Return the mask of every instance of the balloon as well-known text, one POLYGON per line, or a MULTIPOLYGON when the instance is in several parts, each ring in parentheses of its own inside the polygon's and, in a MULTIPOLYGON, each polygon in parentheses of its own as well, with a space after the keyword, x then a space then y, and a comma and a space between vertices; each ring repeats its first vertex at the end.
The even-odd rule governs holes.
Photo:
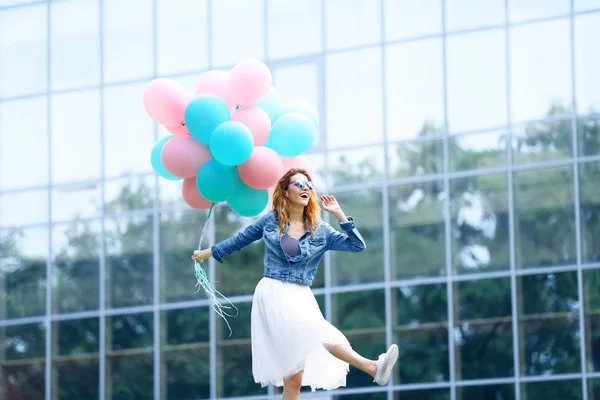
POLYGON ((144 92, 143 97, 143 105, 148 115, 155 121, 166 126, 175 126, 181 123, 184 118, 187 102, 187 97, 185 91, 182 86, 170 79, 164 78, 158 78, 149 83, 144 92))
POLYGON ((252 133, 246 126, 239 122, 233 121, 229 121, 221 124, 215 129, 211 137, 210 144, 210 150, 214 158, 222 164, 228 166, 236 166, 246 161, 251 155, 254 145, 252 133))
POLYGON ((266 207, 268 200, 268 190, 259 190, 253 189, 246 185, 241 183, 236 192, 235 195, 228 199, 227 202, 230 208, 239 215, 249 217, 260 214, 266 207))
POLYGON ((252 59, 248 59, 240 62, 233 67, 230 73, 228 81, 231 95, 236 105, 244 106, 250 106, 259 101, 268 93, 272 80, 272 76, 270 70, 263 62, 252 59))
POLYGON ((269 148, 261 146, 256 146, 253 150, 251 155, 247 161, 238 166, 238 173, 242 181, 251 188, 258 189, 267 189, 277 183, 284 173, 282 160, 276 152, 269 148))
POLYGON ((213 159, 205 163, 198 172, 196 183, 198 190, 203 197, 212 202, 221 202, 226 200, 235 193, 238 186, 242 184, 235 167, 226 166, 213 159))
POLYGON ((167 171, 163 164, 161 156, 162 151, 165 144, 175 135, 168 135, 159 140, 154 146, 151 152, 151 164, 153 168, 160 177, 170 180, 180 180, 181 178, 173 175, 167 171))
POLYGON ((284 104, 281 108, 280 115, 284 115, 288 113, 299 113, 304 115, 311 119, 316 129, 320 128, 319 127, 319 116, 317 111, 310 103, 303 101, 296 101, 284 104))
POLYGON ((282 162, 283 166, 283 174, 287 173, 290 169, 295 168, 305 169, 309 174, 314 181, 316 175, 314 167, 311 162, 305 155, 300 155, 295 157, 281 157, 282 162))
POLYGON ((234 102, 231 96, 228 83, 229 75, 228 73, 220 70, 210 70, 201 75, 197 83, 195 92, 197 95, 204 94, 212 94, 217 96, 223 100, 230 109, 234 108, 234 102))
POLYGON ((184 200, 191 208, 199 210, 206 210, 210 208, 212 202, 205 199, 199 192, 196 185, 196 177, 194 176, 183 180, 182 191, 182 195, 184 200))
POLYGON ((189 136, 191 135, 185 124, 178 124, 180 125, 172 126, 165 126, 166 129, 171 133, 177 135, 185 136, 189 136))
POLYGON ((259 108, 250 107, 244 108, 234 113, 231 120, 242 123, 250 129, 254 138, 254 145, 256 146, 263 145, 268 138, 271 127, 271 122, 266 112, 259 108))
POLYGON ((253 106, 259 108, 265 111, 269 117, 272 122, 276 121, 281 115, 281 106, 278 94, 275 88, 271 86, 266 96, 260 101, 253 106))
POLYGON ((299 155, 305 152, 311 148, 316 138, 316 128, 310 119, 304 115, 296 113, 288 113, 277 120, 272 127, 268 142, 268 146, 277 152, 281 156, 291 157, 299 155))
POLYGON ((163 164, 167 171, 175 176, 186 178, 192 177, 197 175, 198 171, 202 165, 212 158, 211 154, 207 147, 190 136, 175 136, 166 143, 162 151, 162 158, 163 164))
POLYGON ((187 128, 193 137, 205 144, 209 144, 213 130, 222 123, 230 120, 230 112, 227 103, 215 95, 211 94, 203 94, 194 98, 188 105, 185 111, 185 121, 187 128))

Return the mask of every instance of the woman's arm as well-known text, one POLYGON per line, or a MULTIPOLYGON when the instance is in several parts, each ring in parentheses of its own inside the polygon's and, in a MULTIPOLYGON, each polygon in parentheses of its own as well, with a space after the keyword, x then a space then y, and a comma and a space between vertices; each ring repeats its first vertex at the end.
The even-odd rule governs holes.
POLYGON ((326 195, 327 196, 321 196, 324 210, 329 212, 337 218, 344 233, 339 232, 327 224, 327 245, 329 250, 333 250, 351 252, 360 252, 366 250, 366 243, 356 228, 352 217, 347 217, 339 205, 335 197, 326 195))
POLYGON ((260 217, 259 219, 234 236, 214 245, 210 248, 201 250, 196 250, 192 257, 201 262, 203 260, 207 258, 212 257, 221 263, 224 262, 223 258, 244 248, 262 237, 263 233, 263 229, 265 222, 271 213, 269 212, 260 217))

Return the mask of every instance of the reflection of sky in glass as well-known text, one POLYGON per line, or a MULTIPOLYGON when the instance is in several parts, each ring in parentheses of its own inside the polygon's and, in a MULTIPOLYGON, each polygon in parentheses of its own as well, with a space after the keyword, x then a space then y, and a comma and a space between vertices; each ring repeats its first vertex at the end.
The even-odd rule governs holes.
POLYGON ((300 1, 278 0, 269 0, 268 5, 268 15, 269 37, 268 50, 269 58, 273 59, 316 53, 322 51, 322 25, 321 0, 304 0, 300 1))
POLYGON ((0 198, 0 225, 5 226, 13 226, 46 223, 48 222, 48 192, 46 188, 42 190, 38 190, 3 194, 0 198))
POLYGON ((381 22, 380 1, 366 0, 325 0, 326 30, 326 45, 327 49, 337 49, 377 43, 381 41, 381 22))
POLYGON ((505 21, 505 0, 446 0, 445 6, 446 16, 446 29, 450 31, 471 29, 485 26, 503 24, 505 21))
MULTIPOLYGON (((579 16, 575 20, 575 73, 576 83, 577 105, 579 113, 586 113, 595 109, 596 112, 600 111, 600 48, 598 44, 600 40, 600 13, 579 16)), ((600 6, 600 1, 596 1, 599 8, 600 6)))
POLYGON ((77 218, 87 218, 100 215, 101 209, 100 183, 79 184, 56 188, 52 192, 52 217, 53 221, 65 221, 77 218))
POLYGON ((579 11, 591 9, 600 9, 600 1, 598 0, 574 0, 574 5, 575 11, 579 11))
POLYGON ((390 41, 395 40, 442 33, 442 4, 441 0, 419 0, 418 2, 413 0, 384 0, 385 14, 385 39, 390 41))
POLYGON ((158 74, 163 75, 193 70, 204 69, 208 68, 208 21, 207 0, 159 0, 157 4, 157 48, 158 74))
POLYGON ((509 15, 509 19, 514 22, 535 19, 545 18, 568 13, 570 10, 570 0, 508 0, 509 15))
POLYGON ((0 11, 0 97, 10 97, 42 92, 47 89, 47 45, 46 41, 47 19, 47 4, 41 4, 29 7, 10 9, 0 11))

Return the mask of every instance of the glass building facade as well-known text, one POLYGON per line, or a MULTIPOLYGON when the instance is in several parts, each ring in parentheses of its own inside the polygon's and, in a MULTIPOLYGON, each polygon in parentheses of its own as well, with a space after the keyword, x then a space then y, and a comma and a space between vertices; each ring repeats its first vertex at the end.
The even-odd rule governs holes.
MULTIPOLYGON (((334 194, 366 239, 368 250, 359 254, 330 253, 325 259, 312 287, 326 317, 342 330, 360 353, 375 359, 391 342, 400 345, 400 359, 388 387, 375 386, 368 376, 352 368, 346 389, 304 395, 308 398, 461 400, 466 399, 600 399, 600 0, 73 0, 51 1, 0 0, 0 343, 0 397, 4 399, 279 399, 282 390, 255 385, 251 373, 250 311, 253 288, 262 275, 262 243, 256 243, 217 266, 212 259, 207 270, 219 289, 239 307, 232 334, 196 289, 190 257, 207 214, 189 209, 182 201, 178 183, 158 179, 149 163, 150 148, 165 132, 146 116, 140 99, 146 84, 155 77, 171 77, 192 91, 201 72, 216 68, 228 69, 241 59, 258 58, 268 63, 282 100, 306 100, 317 106, 322 120, 318 139, 309 156, 318 171, 318 191, 334 194)), ((210 225, 209 242, 225 239, 253 220, 238 217, 225 206, 218 208, 210 225)))

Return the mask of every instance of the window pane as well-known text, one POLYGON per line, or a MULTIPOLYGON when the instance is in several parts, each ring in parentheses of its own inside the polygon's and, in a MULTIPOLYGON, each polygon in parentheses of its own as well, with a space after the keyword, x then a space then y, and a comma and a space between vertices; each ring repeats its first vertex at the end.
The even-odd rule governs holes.
POLYGON ((102 205, 100 183, 91 182, 78 184, 60 186, 52 190, 52 219, 54 222, 59 221, 66 221, 74 219, 96 217, 100 216, 102 205))
POLYGON ((152 399, 154 375, 153 370, 153 313, 115 316, 107 318, 107 362, 107 375, 106 379, 107 393, 112 393, 114 398, 152 399))
POLYGON ((511 288, 510 279, 489 279, 454 283, 455 309, 456 377, 462 380, 508 377, 514 375, 511 305, 511 288))
POLYGON ((212 39, 212 66, 232 66, 239 61, 250 58, 264 59, 264 0, 248 0, 241 2, 234 0, 212 1, 211 5, 212 39))
MULTIPOLYGON (((578 113, 583 114, 600 111, 600 78, 597 73, 600 66, 600 50, 597 45, 600 40, 600 13, 593 13, 575 17, 575 61, 576 97, 578 113)), ((600 2, 598 2, 596 7, 600 8, 600 2)))
MULTIPOLYGON (((273 78, 273 84, 277 91, 280 100, 283 104, 293 101, 302 101, 307 102, 317 109, 318 114, 322 114, 320 110, 322 109, 320 90, 320 71, 319 64, 313 63, 308 63, 281 67, 277 67, 272 70, 273 78)), ((320 126, 313 148, 320 147, 323 145, 321 137, 323 130, 320 126)))
POLYGON ((392 315, 395 321, 393 342, 398 344, 400 352, 398 366, 394 370, 394 382, 400 382, 404 384, 445 381, 449 381, 448 358, 447 296, 446 284, 434 284, 436 285, 405 286, 392 290, 392 315))
POLYGON ((47 62, 48 58, 47 49, 47 5, 43 4, 4 10, 0 10, 0 98, 19 96, 47 91, 47 62))
MULTIPOLYGON (((382 195, 380 189, 372 189, 363 191, 334 194, 346 214, 354 218, 358 230, 366 243, 366 250, 360 253, 340 252, 331 252, 331 267, 332 285, 340 285, 379 281, 384 280, 384 251, 382 213, 382 195)), ((331 215, 329 222, 333 228, 340 231, 339 222, 331 215)))
POLYGON ((586 363, 588 372, 600 372, 600 269, 594 269, 583 272, 584 300, 586 338, 586 363))
POLYGON ((295 2, 290 2, 287 0, 269 0, 268 5, 268 12, 269 42, 268 53, 270 59, 292 57, 307 54, 318 53, 322 51, 322 9, 320 0, 306 0, 295 2))
POLYGON ((100 121, 99 90, 94 90, 52 95, 52 174, 54 183, 58 183, 88 179, 97 179, 100 175, 100 121))
POLYGON ((506 53, 505 32, 502 28, 488 31, 457 35, 453 35, 448 38, 448 111, 449 129, 453 132, 478 129, 506 124, 506 76, 505 59, 506 53), (480 56, 485 53, 485 57, 480 56))
POLYGON ((154 123, 145 112, 141 102, 146 84, 137 83, 128 85, 110 87, 105 89, 104 102, 104 136, 105 146, 104 163, 106 177, 121 176, 131 174, 151 171, 151 165, 149 161, 149 153, 156 142, 154 138, 154 123))
POLYGON ((505 20, 505 0, 488 0, 484 2, 477 0, 448 0, 445 5, 446 17, 446 28, 450 31, 472 29, 487 26, 504 24, 505 20))
POLYGON ((570 12, 570 0, 556 0, 552 1, 542 0, 508 0, 509 15, 510 21, 519 21, 545 18, 562 14, 566 14, 570 12))
POLYGON ((343 186, 361 183, 374 183, 382 180, 385 172, 383 149, 382 145, 354 150, 349 150, 337 152, 330 152, 328 155, 328 163, 329 181, 331 186, 343 186))
POLYGON ((0 102, 0 189, 10 189, 31 186, 44 185, 48 183, 48 140, 47 97, 35 97, 21 100, 0 102))
POLYGON ((8 193, 0 195, 0 225, 5 227, 12 226, 46 223, 48 222, 48 189, 20 192, 8 193))
POLYGON ((161 371, 163 389, 168 399, 181 400, 195 398, 210 398, 210 372, 209 339, 209 312, 213 311, 203 306, 202 308, 163 311, 161 327, 165 333, 162 337, 164 342, 161 346, 161 356, 164 361, 161 371))
POLYGON ((457 398, 466 399, 482 399, 513 400, 515 397, 515 392, 514 385, 505 384, 503 385, 470 386, 468 387, 457 387, 457 398))
POLYGON ((575 373, 581 371, 580 353, 579 310, 579 304, 577 292, 577 272, 525 276, 518 278, 519 282, 520 302, 521 345, 523 349, 521 374, 529 376, 569 373, 575 373))
MULTIPOLYGON (((332 400, 387 400, 387 393, 383 392, 377 393, 365 393, 350 395, 342 395, 334 396, 330 398, 326 397, 323 399, 332 400)), ((403 399, 405 398, 403 393, 402 398, 403 399)), ((312 398, 318 398, 317 396, 312 398)))
MULTIPOLYGON (((444 159, 443 144, 442 140, 432 140, 428 141, 410 142, 387 145, 389 168, 388 174, 391 179, 398 178, 438 174, 443 173, 444 167, 444 159)), ((438 134, 439 131, 430 125, 424 126, 424 132, 430 132, 432 136, 438 134)))
POLYGON ((588 399, 594 399, 600 397, 600 379, 588 379, 588 383, 587 381, 588 387, 588 399))
POLYGON ((542 382, 521 383, 521 398, 534 399, 559 399, 582 400, 583 398, 581 379, 575 380, 554 380, 542 382))
POLYGON ((441 0, 421 0, 417 3, 412 0, 384 0, 385 14, 385 40, 389 41, 412 37, 430 35, 441 33, 442 27, 442 9, 441 0))
POLYGON ((365 0, 321 0, 325 2, 326 28, 326 43, 327 49, 335 49, 351 47, 381 42, 381 14, 379 1, 365 0))
POLYGON ((576 262, 573 197, 573 172, 571 167, 559 167, 555 168, 519 172, 514 174, 515 192, 515 230, 516 258, 517 268, 522 268, 571 264, 576 262))
MULTIPOLYGON (((367 358, 374 359, 380 354, 386 351, 385 326, 385 302, 383 289, 367 291, 333 294, 331 298, 332 310, 332 324, 345 334, 354 350, 367 358)), ((347 387, 372 387, 374 381, 370 376, 355 368, 351 368, 347 378, 347 387)))
POLYGON ((99 221, 73 221, 72 223, 55 226, 52 233, 53 273, 54 284, 53 291, 53 309, 55 313, 64 313, 94 310, 98 308, 99 302, 99 258, 101 229, 99 221))
POLYGON ((390 187, 390 239, 391 249, 392 279, 403 279, 412 277, 439 276, 446 274, 445 261, 445 227, 443 215, 443 199, 445 195, 442 181, 433 181, 416 184, 404 185, 390 187))
MULTIPOLYGON (((185 211, 161 212, 160 221, 160 264, 161 302, 171 302, 204 299, 204 293, 197 292, 196 280, 193 268, 194 264, 190 257, 198 244, 199 235, 206 219, 206 213, 192 210, 185 211)), ((226 282, 217 282, 216 287, 222 293, 226 282)), ((210 244, 207 237, 203 244, 203 248, 207 248, 210 244)), ((228 259, 226 263, 219 266, 218 270, 232 262, 228 259)), ((235 274, 246 271, 249 267, 241 270, 236 270, 235 274)), ((262 264, 256 264, 256 269, 263 270, 258 266, 262 264)), ((202 268, 207 269, 207 261, 202 268)), ((223 227, 230 226, 223 222, 223 227)), ((237 276, 229 274, 228 278, 237 276)), ((218 209, 214 210, 216 214, 218 209)), ((262 256, 259 261, 262 262, 262 256)))
POLYGON ((470 134, 450 137, 449 147, 450 167, 451 171, 461 171, 503 167, 507 166, 507 140, 505 131, 492 131, 494 132, 470 134))
POLYGON ((386 104, 387 134, 388 140, 421 137, 429 133, 427 127, 431 125, 439 126, 443 125, 444 115, 442 44, 440 39, 427 40, 386 46, 386 74, 385 78, 386 92, 386 104))
POLYGON ((14 399, 43 399, 45 395, 45 330, 43 324, 29 324, 0 328, 0 336, 3 340, 3 357, 0 362, 3 384, 0 390, 1 398, 14 399))
POLYGON ((571 106, 571 95, 570 39, 569 22, 568 18, 559 20, 515 27, 510 30, 510 85, 511 100, 512 106, 511 112, 513 121, 542 118, 550 114, 553 107, 562 107, 566 112, 571 106))
MULTIPOLYGON (((559 159, 571 158, 573 154, 572 124, 570 119, 558 121, 545 121, 533 122, 513 128, 512 133, 512 138, 513 164, 522 164, 547 161, 559 159)), ((562 114, 562 106, 556 109, 556 114, 562 114)), ((549 114, 555 114, 553 109, 549 114)))
POLYGON ((509 257, 510 251, 508 216, 507 178, 505 174, 498 174, 452 180, 450 184, 453 242, 453 257, 454 271, 458 273, 476 273, 510 269, 509 257))
POLYGON ((97 398, 99 382, 99 361, 98 357, 99 347, 99 321, 96 317, 91 319, 61 321, 53 323, 53 340, 58 343, 53 352, 52 378, 54 383, 52 388, 55 398, 97 398))
POLYGON ((103 40, 104 82, 122 81, 151 76, 153 75, 154 56, 153 45, 153 0, 129 0, 125 2, 121 0, 103 0, 103 23, 104 35, 103 40))
POLYGON ((448 389, 429 389, 427 390, 413 390, 397 392, 402 400, 450 400, 450 394, 448 389))
POLYGON ((326 56, 326 68, 327 130, 326 134, 328 147, 332 148, 359 145, 370 143, 377 143, 382 141, 382 109, 381 50, 377 47, 363 50, 341 53, 330 54, 326 56))
POLYGON ((579 156, 591 156, 600 154, 600 119, 580 119, 578 122, 578 130, 579 156))
POLYGON ((50 8, 51 16, 51 69, 52 75, 51 86, 53 90, 58 90, 79 87, 89 85, 96 85, 100 82, 99 15, 99 9, 98 0, 70 0, 58 2, 51 2, 50 8))
POLYGON ((580 194, 580 215, 582 242, 582 262, 587 263, 600 262, 600 199, 598 182, 600 181, 600 162, 594 163, 585 163, 579 164, 580 194))
POLYGON ((0 298, 0 320, 44 315, 46 311, 46 290, 47 286, 46 267, 48 256, 48 239, 49 233, 47 227, 0 231, 0 287, 3 294, 0 298))
POLYGON ((600 9, 600 1, 598 0, 574 0, 574 3, 575 11, 585 10, 592 9, 600 9))
MULTIPOLYGON (((126 179, 121 179, 113 181, 107 181, 105 184, 105 210, 106 214, 119 214, 131 211, 145 210, 149 210, 153 208, 154 194, 154 185, 155 181, 154 176, 139 176, 126 179)), ((181 201, 181 193, 178 192, 179 200, 181 201)), ((168 181, 172 184, 175 182, 168 181)))
POLYGON ((151 304, 153 299, 153 254, 151 245, 153 238, 153 214, 134 214, 129 216, 109 217, 105 221, 106 274, 107 278, 106 287, 106 308, 112 308, 125 307, 138 305, 151 304))
POLYGON ((207 0, 158 0, 157 9, 157 58, 159 75, 167 75, 187 71, 208 69, 208 19, 207 0))

